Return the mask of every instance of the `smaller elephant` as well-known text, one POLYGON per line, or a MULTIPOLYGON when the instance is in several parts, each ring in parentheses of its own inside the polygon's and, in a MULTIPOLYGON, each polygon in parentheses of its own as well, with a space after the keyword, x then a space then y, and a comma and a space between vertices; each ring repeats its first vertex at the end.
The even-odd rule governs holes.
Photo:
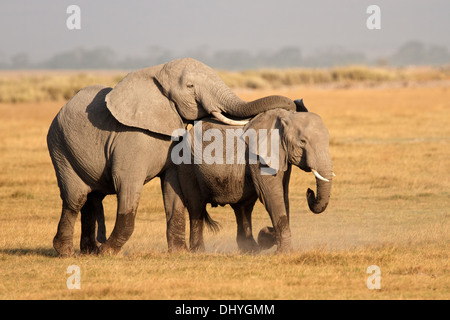
MULTIPOLYGON (((333 176, 331 159, 329 152, 329 132, 319 116, 309 112, 297 112, 280 109, 273 109, 256 116, 243 128, 223 125, 213 120, 206 120, 199 122, 184 136, 183 141, 172 151, 172 159, 178 166, 178 178, 190 219, 190 250, 204 250, 203 231, 203 221, 213 229, 218 225, 210 217, 206 209, 207 202, 213 206, 230 204, 234 211, 237 223, 237 243, 240 251, 251 252, 269 248, 273 245, 277 244, 277 251, 288 251, 292 249, 289 221, 289 203, 288 194, 291 166, 294 165, 307 172, 313 172, 316 177, 317 197, 312 189, 307 189, 307 199, 310 210, 315 213, 322 213, 326 208, 329 201, 333 176), (252 236, 251 213, 258 198, 262 202, 270 216, 273 227, 263 228, 259 235, 259 246, 252 236), (177 159, 174 152, 184 153, 177 159)), ((296 100, 297 110, 307 111, 305 107, 300 107, 296 100)))

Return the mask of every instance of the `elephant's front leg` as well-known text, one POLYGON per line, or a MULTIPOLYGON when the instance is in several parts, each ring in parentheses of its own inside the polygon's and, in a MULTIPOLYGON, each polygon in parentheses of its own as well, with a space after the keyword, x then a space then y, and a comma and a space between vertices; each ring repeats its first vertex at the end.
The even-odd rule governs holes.
POLYGON ((102 244, 99 249, 100 253, 105 254, 114 254, 118 253, 131 236, 134 230, 135 221, 136 209, 129 210, 131 211, 121 213, 117 213, 116 219, 115 226, 111 234, 106 243, 102 244))
POLYGON ((286 214, 276 214, 272 213, 272 221, 275 231, 276 235, 277 247, 277 252, 287 252, 292 250, 292 245, 291 234, 289 226, 288 219, 286 214))
POLYGON ((262 202, 264 205, 270 216, 274 229, 277 247, 277 252, 286 252, 292 250, 291 230, 290 232, 288 215, 285 202, 282 174, 280 173, 274 176, 265 175, 261 175, 255 172, 253 176, 256 189, 262 202))
POLYGON ((115 225, 108 240, 99 248, 101 253, 109 253, 114 254, 118 252, 131 236, 134 230, 136 213, 143 185, 135 183, 131 185, 123 184, 120 186, 117 198, 118 198, 118 206, 115 225))
POLYGON ((161 178, 161 185, 165 210, 166 214, 167 226, 166 234, 169 252, 177 250, 186 250, 187 248, 185 237, 185 227, 186 223, 185 214, 185 207, 182 196, 181 187, 180 188, 176 167, 171 167, 165 172, 161 178))

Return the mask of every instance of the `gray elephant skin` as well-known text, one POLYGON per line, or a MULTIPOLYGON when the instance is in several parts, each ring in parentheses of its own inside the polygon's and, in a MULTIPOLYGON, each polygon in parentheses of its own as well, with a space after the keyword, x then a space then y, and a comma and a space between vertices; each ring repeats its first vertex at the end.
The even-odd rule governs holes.
POLYGON ((184 247, 184 220, 175 221, 171 214, 179 207, 177 193, 176 172, 170 169, 170 149, 173 142, 170 137, 174 130, 185 128, 187 122, 211 115, 228 124, 237 123, 229 117, 246 118, 277 107, 295 110, 296 106, 292 100, 281 96, 269 96, 250 102, 243 101, 227 87, 213 69, 194 59, 184 58, 130 73, 113 88, 102 86, 92 86, 82 89, 65 104, 52 122, 47 137, 48 148, 55 171, 62 201, 62 211, 56 234, 52 245, 61 256, 73 255, 73 232, 77 214, 81 211, 82 232, 80 246, 82 252, 118 252, 134 231, 135 217, 143 185, 155 177, 161 177, 168 224, 167 236, 169 247, 184 247), (117 194, 117 208, 115 225, 107 241, 101 220, 103 216, 102 200, 108 194, 117 194), (97 244, 95 233, 96 219, 100 220, 97 240, 103 244, 97 244))
MULTIPOLYGON (((311 189, 307 189, 307 200, 310 210, 315 213, 320 213, 325 210, 329 202, 333 175, 331 158, 329 152, 329 133, 320 117, 314 113, 289 111, 282 109, 272 109, 255 117, 244 127, 242 138, 251 129, 258 133, 266 132, 268 141, 274 130, 278 130, 279 144, 269 148, 278 148, 278 167, 270 168, 271 164, 260 157, 253 164, 249 160, 250 153, 259 156, 262 148, 255 148, 255 144, 251 145, 249 139, 245 138, 245 162, 238 162, 237 140, 233 146, 235 151, 233 163, 213 163, 206 161, 195 163, 195 150, 204 150, 213 142, 203 141, 201 148, 190 142, 190 161, 184 161, 177 167, 179 180, 185 203, 188 209, 190 221, 190 250, 204 250, 203 231, 204 221, 215 230, 217 224, 211 218, 206 210, 207 202, 213 206, 230 204, 234 211, 237 223, 237 242, 240 250, 246 252, 269 248, 276 243, 278 252, 288 251, 292 249, 289 221, 289 183, 292 164, 307 172, 314 172, 316 178, 317 196, 311 189), (273 227, 262 228, 258 239, 260 246, 253 239, 251 215, 254 206, 258 198, 264 205, 271 219, 273 227), (262 169, 272 169, 273 174, 262 174, 262 169)), ((240 127, 225 126, 213 120, 206 120, 202 122, 202 131, 215 130, 221 133, 214 137, 223 137, 223 145, 226 145, 227 130, 240 127)), ((195 141, 195 126, 190 131, 190 141, 195 141)), ((223 147, 223 160, 226 156, 227 148, 223 147)), ((261 135, 257 139, 264 139, 261 135)))

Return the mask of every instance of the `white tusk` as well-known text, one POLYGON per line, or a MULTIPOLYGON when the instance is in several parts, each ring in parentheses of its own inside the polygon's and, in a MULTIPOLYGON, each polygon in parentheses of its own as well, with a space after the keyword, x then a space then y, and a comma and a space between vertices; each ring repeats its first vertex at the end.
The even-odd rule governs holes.
POLYGON ((316 170, 312 169, 311 170, 317 179, 327 182, 331 182, 329 180, 321 176, 316 170))
POLYGON ((244 120, 233 120, 226 117, 222 114, 219 112, 212 112, 211 114, 219 121, 225 124, 232 125, 241 126, 246 125, 249 121, 248 119, 244 120))
POLYGON ((333 171, 332 174, 334 178, 336 175, 333 171))

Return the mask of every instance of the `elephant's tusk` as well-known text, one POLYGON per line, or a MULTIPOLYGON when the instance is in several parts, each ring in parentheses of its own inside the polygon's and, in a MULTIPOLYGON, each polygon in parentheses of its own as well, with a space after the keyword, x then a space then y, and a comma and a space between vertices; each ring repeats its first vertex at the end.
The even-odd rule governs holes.
POLYGON ((219 112, 212 112, 211 114, 219 121, 225 124, 232 125, 241 126, 246 125, 249 121, 248 119, 244 120, 233 120, 226 117, 222 114, 219 112))
POLYGON ((330 182, 329 180, 321 176, 316 170, 312 169, 311 170, 317 179, 322 180, 320 181, 330 182))
POLYGON ((332 174, 334 178, 336 175, 333 171, 332 174))

